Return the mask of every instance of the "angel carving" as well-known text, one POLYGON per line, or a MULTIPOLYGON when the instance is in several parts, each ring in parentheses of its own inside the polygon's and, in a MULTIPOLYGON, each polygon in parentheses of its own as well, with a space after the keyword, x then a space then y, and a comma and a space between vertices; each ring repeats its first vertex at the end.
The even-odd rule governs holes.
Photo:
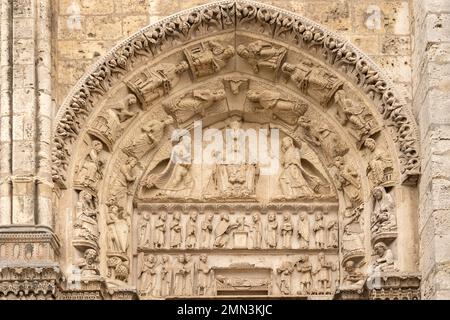
POLYGON ((157 194, 159 196, 167 196, 172 197, 189 196, 193 187, 193 179, 190 172, 191 162, 191 138, 187 135, 183 135, 180 140, 173 148, 169 162, 164 170, 158 174, 150 174, 144 181, 144 186, 148 189, 155 189, 159 190, 157 194))
POLYGON ((293 139, 290 137, 285 137, 282 141, 282 149, 283 153, 281 158, 282 170, 279 179, 282 192, 284 196, 291 199, 295 198, 311 196, 319 194, 320 188, 325 185, 318 176, 306 171, 301 162, 301 149, 294 146, 293 139))
POLYGON ((207 110, 211 108, 215 103, 223 100, 227 97, 224 89, 222 88, 215 90, 207 88, 205 89, 197 89, 189 92, 185 94, 180 98, 175 101, 168 102, 163 104, 167 110, 173 113, 179 122, 184 122, 197 115, 205 116, 207 110))

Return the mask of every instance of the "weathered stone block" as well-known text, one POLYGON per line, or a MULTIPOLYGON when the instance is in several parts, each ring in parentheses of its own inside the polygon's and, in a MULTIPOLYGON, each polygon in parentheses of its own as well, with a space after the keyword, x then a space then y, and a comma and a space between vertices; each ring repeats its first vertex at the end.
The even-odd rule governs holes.
POLYGON ((409 55, 411 52, 411 40, 409 36, 402 36, 388 35, 384 35, 381 40, 381 53, 388 55, 409 55))
POLYGON ((393 81, 404 82, 409 82, 411 78, 411 58, 408 56, 378 56, 374 58, 376 62, 384 69, 386 73, 388 73, 393 81))
POLYGON ((35 43, 33 39, 15 39, 13 45, 13 63, 16 64, 34 64, 34 50, 30 50, 30 48, 34 48, 35 43))
POLYGON ((345 0, 338 0, 340 1, 329 2, 325 2, 319 1, 312 3, 307 3, 306 5, 305 12, 307 12, 306 16, 311 19, 322 22, 321 23, 325 26, 329 27, 331 30, 343 32, 351 31, 351 21, 349 1, 345 0))
POLYGON ((148 16, 144 15, 138 15, 134 16, 125 16, 123 19, 123 36, 128 36, 138 31, 149 24, 149 20, 148 16))
POLYGON ((380 53, 380 48, 379 39, 378 35, 373 36, 361 35, 351 36, 351 42, 355 44, 355 46, 356 46, 364 52, 369 55, 379 55, 380 53))
POLYGON ((109 16, 90 16, 86 18, 86 25, 85 32, 87 39, 115 40, 122 37, 122 21, 121 17, 112 16, 108 15, 109 16))
POLYGON ((400 35, 409 35, 410 29, 409 2, 405 1, 365 1, 354 3, 354 7, 353 26, 355 31, 362 33, 390 33, 400 35))

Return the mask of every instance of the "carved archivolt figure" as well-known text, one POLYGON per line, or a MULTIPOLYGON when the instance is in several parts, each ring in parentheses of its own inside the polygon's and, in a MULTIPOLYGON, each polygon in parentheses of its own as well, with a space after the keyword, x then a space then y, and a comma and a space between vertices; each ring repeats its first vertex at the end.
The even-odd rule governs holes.
POLYGON ((276 213, 274 212, 269 212, 268 216, 267 229, 266 236, 267 234, 267 241, 266 241, 269 248, 275 248, 277 247, 278 239, 278 222, 276 218, 276 213))
POLYGON ((162 120, 151 119, 146 124, 142 126, 141 131, 133 141, 127 146, 122 150, 127 154, 136 158, 137 159, 141 159, 146 153, 152 149, 161 142, 164 134, 164 128, 169 125, 173 123, 173 118, 169 116, 162 120))
POLYGON ((299 126, 303 128, 304 136, 307 141, 311 143, 315 146, 321 148, 325 154, 327 161, 330 162, 337 156, 344 156, 350 149, 339 139, 337 134, 321 121, 312 120, 306 116, 302 116, 298 118, 298 122, 299 126))
POLYGON ((156 268, 157 270, 158 262, 156 256, 152 255, 147 255, 143 257, 142 265, 139 271, 140 287, 140 294, 145 295, 154 296, 155 294, 156 285, 157 277, 157 273, 156 268))
POLYGON ((325 228, 323 214, 322 212, 317 212, 315 216, 315 220, 313 228, 313 230, 315 234, 315 240, 316 248, 320 249, 324 249, 326 247, 325 242, 325 228))
POLYGON ((300 285, 300 289, 298 293, 299 294, 308 294, 311 292, 312 278, 311 273, 312 275, 312 265, 307 255, 304 255, 300 256, 298 261, 295 265, 295 266, 297 270, 300 274, 300 280, 299 278, 300 285))
POLYGON ((329 222, 327 226, 328 232, 328 240, 327 247, 330 248, 338 248, 339 242, 338 238, 339 228, 338 223, 335 219, 334 221, 329 222))
POLYGON ((373 270, 376 272, 387 272, 394 271, 396 270, 395 265, 394 256, 391 250, 382 242, 377 242, 374 247, 374 250, 377 256, 376 260, 373 263, 373 270))
POLYGON ((335 100, 338 106, 337 111, 337 116, 340 123, 344 126, 348 124, 353 133, 353 135, 359 143, 364 143, 364 140, 368 138, 378 131, 379 131, 373 123, 373 117, 366 110, 364 106, 358 105, 353 101, 347 97, 345 92, 343 90, 339 90, 335 95, 335 100))
POLYGON ((263 239, 262 235, 262 231, 263 225, 261 219, 260 213, 256 211, 252 213, 252 227, 251 225, 252 238, 253 248, 258 249, 262 248, 262 239, 263 239))
POLYGON ((181 212, 177 210, 173 213, 172 220, 170 224, 170 244, 171 248, 180 248, 181 246, 182 237, 181 232, 181 222, 180 224, 181 216, 181 212))
POLYGON ((290 295, 291 293, 291 275, 294 270, 294 267, 291 262, 287 261, 284 261, 281 266, 276 270, 279 275, 278 288, 279 286, 280 292, 284 295, 290 295))
POLYGON ((102 173, 103 167, 105 163, 101 157, 101 153, 103 150, 103 143, 97 140, 93 140, 91 148, 82 165, 79 172, 78 180, 83 186, 88 187, 95 189, 97 182, 103 177, 102 173))
POLYGON ((171 282, 171 271, 170 273, 171 268, 171 264, 169 258, 169 256, 165 255, 162 257, 160 273, 161 285, 160 295, 163 297, 167 296, 170 294, 171 282))
POLYGON ((255 73, 259 73, 261 68, 265 68, 274 71, 278 70, 287 52, 287 49, 282 47, 276 48, 270 43, 263 41, 259 40, 246 45, 248 46, 240 45, 237 48, 237 54, 244 59, 251 65, 255 73))
POLYGON ((279 91, 265 90, 260 90, 256 89, 254 90, 249 90, 247 93, 247 97, 249 101, 255 103, 255 108, 259 111, 267 111, 271 110, 275 112, 292 112, 298 115, 303 115, 306 111, 308 107, 304 104, 298 102, 294 100, 288 99, 279 91))
POLYGON ((150 220, 151 214, 148 212, 144 212, 141 217, 138 227, 138 247, 143 248, 149 248, 151 243, 151 224, 150 220))
POLYGON ((74 224, 75 233, 75 237, 87 240, 91 242, 94 247, 98 246, 99 233, 98 222, 98 208, 97 203, 94 197, 88 192, 83 190, 79 195, 79 200, 77 203, 77 213, 78 215, 75 223, 74 224))
POLYGON ((134 92, 143 105, 146 105, 159 98, 169 93, 174 86, 178 83, 180 74, 188 70, 189 66, 184 60, 177 65, 165 63, 160 64, 155 67, 146 68, 135 75, 130 79, 126 81, 126 83, 130 89, 134 92))
POLYGON ((197 239, 197 231, 198 233, 197 226, 197 220, 198 212, 194 210, 190 213, 189 219, 186 225, 186 237, 185 241, 186 245, 186 248, 194 248, 196 247, 197 239))
POLYGON ((347 208, 354 208, 358 206, 361 202, 361 195, 360 193, 361 187, 358 173, 347 164, 343 161, 345 160, 341 157, 335 157, 335 164, 338 171, 335 176, 335 182, 338 190, 342 191, 346 204, 347 208))
POLYGON ((191 164, 191 138, 187 135, 183 135, 181 138, 179 143, 173 147, 170 160, 163 172, 159 174, 150 174, 145 180, 145 187, 149 189, 155 188, 161 191, 156 195, 162 196, 175 197, 188 196, 193 188, 193 180, 190 172, 191 164))
POLYGON ((323 106, 327 106, 333 98, 336 91, 342 87, 343 83, 335 76, 318 66, 313 64, 311 60, 303 60, 300 64, 296 65, 284 63, 282 67, 282 71, 289 76, 291 80, 295 83, 302 93, 309 95, 319 101, 323 106))
POLYGON ((392 160, 385 155, 380 151, 375 153, 373 157, 369 163, 366 171, 367 175, 373 186, 379 186, 385 182, 389 182, 392 178, 393 168, 393 164, 392 160))
POLYGON ((200 115, 201 117, 205 117, 209 109, 214 106, 215 103, 226 99, 226 94, 224 88, 215 90, 208 88, 194 90, 185 94, 174 102, 163 103, 167 110, 174 114, 178 122, 184 122, 196 115, 200 115))
POLYGON ((300 249, 307 249, 309 248, 310 236, 310 228, 308 216, 306 212, 301 212, 299 216, 299 221, 297 234, 298 234, 299 241, 300 245, 300 249))
POLYGON ((387 193, 384 187, 375 187, 372 192, 374 200, 374 207, 371 219, 371 229, 373 233, 387 232, 394 231, 397 229, 395 206, 394 202, 390 194, 387 193))
POLYGON ((281 227, 282 245, 283 248, 291 248, 291 241, 293 233, 294 227, 292 221, 291 213, 289 212, 284 212, 283 215, 283 222, 281 227))
POLYGON ((133 94, 128 94, 124 98, 119 105, 110 108, 114 110, 119 120, 119 122, 124 122, 131 118, 135 116, 136 114, 135 108, 138 107, 137 100, 136 96, 133 94))
POLYGON ((235 55, 235 50, 233 46, 229 45, 225 46, 220 43, 216 41, 207 41, 209 42, 201 43, 201 47, 197 47, 192 50, 185 50, 185 54, 191 66, 192 71, 195 77, 201 77, 211 75, 218 72, 225 67, 229 59, 235 55))
POLYGON ((118 206, 115 199, 111 199, 107 204, 108 208, 108 215, 106 221, 108 228, 107 240, 108 248, 109 252, 117 253, 126 254, 128 249, 129 244, 130 218, 126 216, 123 208, 118 206))
POLYGON ((208 265, 207 260, 207 256, 206 254, 202 254, 199 258, 198 270, 197 287, 197 294, 200 296, 206 296, 211 285, 211 269, 208 265))
POLYGON ((133 157, 128 157, 125 163, 121 165, 119 170, 113 180, 111 186, 111 196, 114 197, 121 206, 125 207, 127 206, 128 192, 129 186, 135 181, 136 177, 134 171, 135 166, 136 167, 137 163, 137 159, 133 157))
POLYGON ((210 248, 211 242, 211 238, 213 229, 213 225, 212 220, 213 222, 214 215, 212 212, 208 212, 205 216, 205 217, 201 224, 201 247, 204 248, 210 248))
POLYGON ((167 218, 167 214, 165 211, 161 211, 159 215, 157 221, 155 222, 154 229, 154 247, 157 248, 163 248, 165 245, 166 222, 167 218))
POLYGON ((290 199, 314 195, 316 190, 321 184, 320 180, 315 176, 306 172, 301 163, 301 149, 294 146, 293 139, 290 137, 284 137, 282 141, 282 155, 281 159, 282 171, 279 178, 280 185, 284 196, 290 199))
POLYGON ((316 278, 318 285, 317 289, 322 292, 326 292, 330 287, 331 283, 331 272, 336 270, 336 268, 334 264, 330 262, 327 262, 324 253, 323 254, 322 252, 318 254, 318 260, 319 264, 317 270, 313 272, 316 276, 316 278))

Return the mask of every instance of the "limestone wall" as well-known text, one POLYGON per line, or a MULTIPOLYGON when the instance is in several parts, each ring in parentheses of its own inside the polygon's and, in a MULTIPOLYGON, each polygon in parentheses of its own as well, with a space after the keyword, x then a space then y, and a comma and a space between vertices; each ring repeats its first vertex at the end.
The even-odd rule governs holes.
POLYGON ((428 299, 450 299, 450 207, 449 194, 450 186, 449 177, 450 167, 448 158, 450 153, 450 46, 450 0, 414 0, 415 45, 413 52, 413 61, 414 71, 413 76, 414 100, 413 105, 416 116, 419 120, 422 144, 422 175, 419 192, 420 196, 420 213, 419 224, 420 246, 420 267, 422 274, 422 297, 428 299))

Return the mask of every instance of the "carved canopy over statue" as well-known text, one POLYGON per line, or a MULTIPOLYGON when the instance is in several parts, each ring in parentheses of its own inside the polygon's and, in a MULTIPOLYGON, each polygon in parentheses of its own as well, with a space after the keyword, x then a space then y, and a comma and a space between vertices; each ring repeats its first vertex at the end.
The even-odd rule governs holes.
POLYGON ((399 272, 409 257, 399 258, 398 246, 409 246, 404 237, 398 237, 397 218, 407 219, 412 209, 398 204, 398 199, 411 195, 405 185, 415 185, 419 172, 418 150, 414 119, 375 66, 349 44, 303 19, 251 1, 229 1, 216 3, 170 18, 162 24, 144 29, 118 47, 98 64, 109 72, 96 75, 102 90, 88 77, 61 108, 54 134, 52 175, 58 186, 59 209, 71 207, 72 219, 62 219, 73 240, 67 265, 78 260, 83 275, 105 282, 109 289, 135 292, 140 299, 238 294, 332 298, 343 290, 361 290, 368 270, 375 273, 399 272), (285 18, 293 23, 283 24, 285 18))

